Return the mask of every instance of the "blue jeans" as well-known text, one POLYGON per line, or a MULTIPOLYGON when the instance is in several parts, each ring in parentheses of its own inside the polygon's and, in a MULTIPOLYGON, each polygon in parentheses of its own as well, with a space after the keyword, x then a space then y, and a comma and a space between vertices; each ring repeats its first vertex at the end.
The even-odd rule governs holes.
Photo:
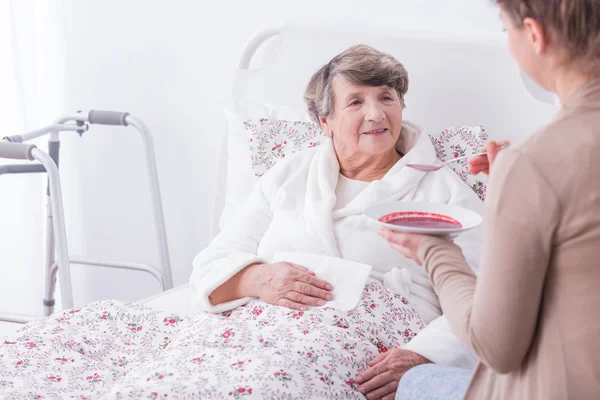
POLYGON ((396 400, 461 400, 464 396, 472 375, 472 371, 465 369, 440 365, 430 364, 425 364, 410 369, 401 379, 396 394, 396 400))

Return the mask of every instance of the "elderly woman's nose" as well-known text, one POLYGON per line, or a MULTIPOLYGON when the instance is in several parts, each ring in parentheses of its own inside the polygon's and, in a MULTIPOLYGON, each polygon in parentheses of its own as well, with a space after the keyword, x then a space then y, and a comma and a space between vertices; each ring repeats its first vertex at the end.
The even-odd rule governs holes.
POLYGON ((385 117, 385 114, 381 106, 375 103, 367 104, 367 108, 365 116, 365 120, 368 121, 378 122, 382 121, 385 117))

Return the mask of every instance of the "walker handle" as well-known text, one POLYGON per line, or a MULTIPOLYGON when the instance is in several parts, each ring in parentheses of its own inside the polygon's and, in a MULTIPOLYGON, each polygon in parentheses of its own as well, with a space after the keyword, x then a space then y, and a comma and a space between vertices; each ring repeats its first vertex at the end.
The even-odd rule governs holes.
POLYGON ((32 144, 22 143, 14 143, 2 140, 0 140, 0 158, 17 159, 23 159, 34 160, 32 154, 32 150, 36 148, 36 146, 32 144))
POLYGON ((90 110, 88 114, 88 120, 90 124, 110 125, 123 126, 128 126, 128 123, 126 121, 126 117, 130 114, 126 112, 109 111, 103 110, 90 110))

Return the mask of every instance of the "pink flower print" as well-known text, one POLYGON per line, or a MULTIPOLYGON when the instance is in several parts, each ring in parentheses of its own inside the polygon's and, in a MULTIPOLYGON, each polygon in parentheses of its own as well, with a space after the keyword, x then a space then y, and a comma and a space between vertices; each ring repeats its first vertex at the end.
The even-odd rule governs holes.
POLYGON ((380 340, 377 344, 378 351, 381 353, 384 353, 388 351, 388 349, 380 340))
POLYGON ((177 316, 171 316, 169 317, 165 317, 163 320, 165 326, 173 326, 178 325, 178 323, 184 320, 177 316))
POLYGON ((407 330, 404 331, 404 336, 408 338, 410 335, 409 331, 407 330))
POLYGON ((162 380, 163 378, 164 380, 164 375, 162 374, 161 373, 158 377, 158 379, 162 380))
POLYGON ((16 362, 16 366, 19 366, 23 364, 23 360, 20 360, 16 362))
POLYGON ((312 148, 317 146, 317 143, 315 142, 310 142, 308 148, 312 148))
POLYGON ((238 392, 241 393, 243 393, 247 390, 244 388, 238 388, 238 392))
POLYGON ((349 379, 349 380, 345 382, 348 386, 353 386, 355 382, 356 381, 352 378, 349 379))
POLYGON ((404 297, 403 299, 402 297, 401 302, 406 305, 407 304, 409 303, 407 301, 404 297))
POLYGON ((222 333, 223 338, 227 339, 228 338, 231 336, 231 329, 226 330, 223 334, 222 333))
POLYGON ((80 309, 73 309, 69 311, 69 314, 74 315, 76 313, 80 312, 80 309))
POLYGON ((312 357, 312 353, 310 352, 308 352, 307 355, 308 357, 312 357))
POLYGON ((204 362, 203 361, 203 359, 199 357, 195 357, 197 358, 193 358, 192 361, 198 363, 204 362))
POLYGON ((26 346, 30 348, 35 348, 36 346, 37 345, 33 342, 28 342, 27 341, 26 346))
POLYGON ((263 310, 257 307, 256 306, 253 310, 253 315, 258 316, 261 314, 262 314, 263 310))
POLYGON ((98 373, 95 373, 91 376, 87 376, 86 378, 87 380, 92 382, 93 383, 99 383, 103 381, 98 373))
POLYGON ((375 309, 376 308, 376 304, 372 303, 370 306, 371 309, 375 309))
POLYGON ((275 145, 272 149, 272 151, 274 151, 280 149, 285 145, 287 144, 287 140, 286 142, 285 140, 280 143, 275 145))

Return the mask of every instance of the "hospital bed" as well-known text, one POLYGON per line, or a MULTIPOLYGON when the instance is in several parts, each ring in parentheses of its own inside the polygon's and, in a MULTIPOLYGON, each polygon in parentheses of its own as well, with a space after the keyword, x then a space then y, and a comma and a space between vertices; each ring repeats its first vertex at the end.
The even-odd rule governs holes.
MULTIPOLYGON (((289 117, 289 109, 304 110, 302 93, 312 73, 338 53, 357 43, 367 44, 393 55, 404 64, 409 73, 410 84, 406 98, 407 108, 403 117, 423 126, 429 134, 435 134, 450 126, 481 124, 494 139, 507 139, 513 142, 519 141, 549 121, 557 110, 555 97, 537 86, 521 73, 509 55, 503 35, 472 37, 456 35, 433 35, 420 32, 362 32, 355 27, 341 26, 334 27, 291 22, 282 26, 265 28, 249 38, 239 57, 232 92, 232 101, 238 105, 252 105, 256 110, 242 112, 246 118, 261 118, 260 111, 267 109, 256 105, 269 105, 269 117, 278 116, 277 109, 286 109, 280 114, 289 117)), ((229 198, 241 199, 234 205, 238 207, 251 189, 254 182, 249 159, 237 160, 238 147, 248 146, 247 138, 242 138, 230 127, 221 137, 211 221, 211 238, 217 235, 222 225, 224 212, 229 198)), ((144 299, 141 303, 189 316, 193 311, 190 305, 191 288, 185 284, 166 292, 144 299)))
MULTIPOLYGON (((438 132, 449 126, 478 124, 484 126, 492 138, 519 141, 549 120, 555 112, 554 98, 523 77, 509 55, 502 34, 477 37, 466 37, 458 35, 434 35, 422 32, 380 31, 361 32, 357 27, 339 26, 335 27, 291 22, 282 26, 266 28, 258 32, 248 40, 239 57, 232 93, 232 101, 239 105, 269 105, 271 116, 277 115, 277 108, 304 110, 302 94, 305 86, 313 72, 332 57, 351 45, 363 43, 392 54, 403 63, 409 72, 410 86, 406 99, 407 105, 404 118, 417 122, 430 134, 438 132)), ((249 159, 241 160, 235 157, 240 147, 247 146, 247 141, 230 129, 221 136, 218 164, 214 167, 217 173, 210 227, 212 237, 219 233, 223 211, 231 213, 249 193, 253 183, 253 178, 249 159), (237 205, 226 204, 231 197, 237 199, 237 205), (239 181, 232 185, 232 178, 239 181)), ((145 139, 153 196, 153 208, 160 252, 160 269, 145 268, 147 272, 151 270, 167 290, 140 301, 144 304, 184 315, 193 313, 190 303, 191 290, 187 284, 173 288, 157 177, 151 140, 147 130, 139 120, 127 115, 125 120, 140 129, 145 139)), ((93 117, 78 114, 56 122, 60 125, 70 120, 76 122, 66 130, 81 131, 94 122, 93 117)), ((65 308, 70 306, 68 270, 69 262, 86 261, 79 259, 63 260, 65 275, 60 276, 65 308)), ((245 110, 248 118, 267 117, 259 112, 245 110)), ((24 323, 27 319, 6 315, 5 319, 24 323)), ((138 264, 121 263, 121 266, 144 270, 138 264)), ((33 149, 32 155, 39 158, 42 152, 33 149)), ((47 261, 46 270, 52 270, 52 265, 47 261)), ((57 139, 57 133, 52 133, 51 140, 57 139)), ((110 124, 121 124, 115 119, 110 124)), ((124 118, 113 114, 111 118, 124 118)), ((46 313, 52 310, 47 305, 46 313)))

